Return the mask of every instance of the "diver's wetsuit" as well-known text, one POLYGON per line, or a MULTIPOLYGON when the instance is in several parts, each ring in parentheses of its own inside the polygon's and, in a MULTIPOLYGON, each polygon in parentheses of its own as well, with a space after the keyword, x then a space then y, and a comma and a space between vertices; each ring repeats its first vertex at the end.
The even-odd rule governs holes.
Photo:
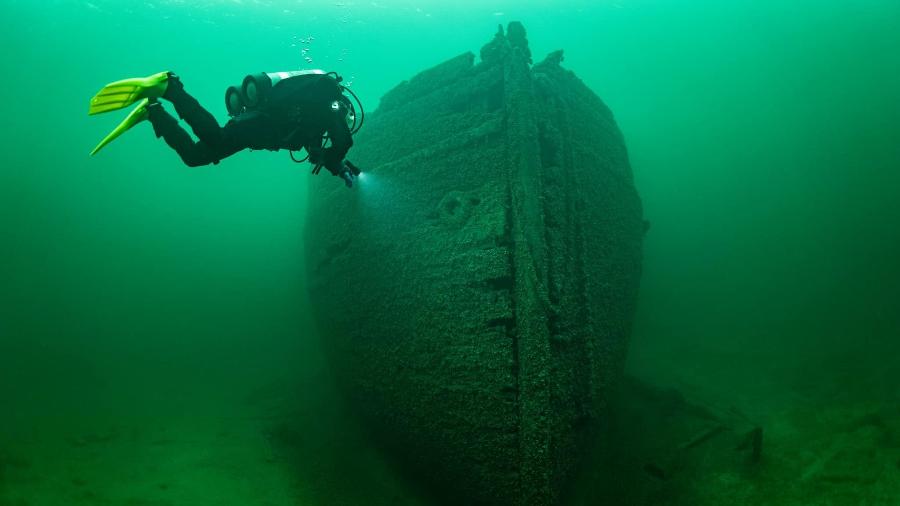
POLYGON ((289 87, 282 87, 264 110, 245 112, 230 120, 222 128, 214 117, 186 92, 177 76, 171 74, 163 98, 172 102, 179 117, 188 123, 200 142, 196 142, 159 103, 149 105, 149 119, 157 136, 163 138, 167 144, 177 152, 187 166, 193 167, 217 163, 224 158, 244 149, 291 150, 307 149, 311 154, 311 162, 324 165, 335 176, 345 170, 343 160, 353 143, 351 133, 346 121, 343 105, 337 109, 333 108, 334 103, 341 100, 342 94, 337 81, 329 75, 311 76, 303 81, 297 80, 289 87), (320 151, 322 139, 326 132, 331 140, 331 146, 320 151))

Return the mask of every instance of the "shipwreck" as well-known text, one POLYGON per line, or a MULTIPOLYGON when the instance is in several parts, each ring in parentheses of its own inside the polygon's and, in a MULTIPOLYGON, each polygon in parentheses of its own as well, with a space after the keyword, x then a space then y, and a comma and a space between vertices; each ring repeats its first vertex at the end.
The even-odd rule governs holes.
POLYGON ((358 137, 351 157, 367 174, 351 192, 330 180, 312 183, 305 237, 312 307, 332 368, 350 403, 375 440, 419 483, 452 504, 560 505, 568 483, 577 472, 597 421, 603 419, 610 393, 622 373, 641 275, 642 243, 646 227, 622 135, 609 109, 574 73, 562 67, 561 50, 534 64, 523 26, 513 22, 481 49, 479 62, 468 52, 420 73, 386 94, 358 137))

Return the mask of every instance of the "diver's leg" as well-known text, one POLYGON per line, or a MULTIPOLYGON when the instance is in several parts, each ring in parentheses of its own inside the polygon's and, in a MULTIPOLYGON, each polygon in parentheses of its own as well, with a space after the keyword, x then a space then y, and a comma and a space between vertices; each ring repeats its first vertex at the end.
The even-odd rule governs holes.
POLYGON ((187 132, 179 125, 177 120, 172 116, 158 103, 151 103, 148 107, 148 118, 152 125, 157 137, 162 137, 169 146, 177 152, 187 166, 192 167, 218 163, 223 158, 238 150, 228 152, 217 149, 204 142, 195 142, 187 132))
POLYGON ((178 76, 170 73, 166 90, 162 97, 172 102, 179 117, 187 122, 198 139, 210 146, 217 147, 222 145, 225 137, 224 132, 212 114, 202 107, 198 101, 186 92, 178 76))

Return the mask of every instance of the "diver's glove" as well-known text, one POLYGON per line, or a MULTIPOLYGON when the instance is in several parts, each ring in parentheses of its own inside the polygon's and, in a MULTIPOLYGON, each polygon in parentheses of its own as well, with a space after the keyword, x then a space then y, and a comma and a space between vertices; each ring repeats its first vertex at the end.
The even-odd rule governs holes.
POLYGON ((338 175, 344 180, 347 187, 350 188, 353 186, 353 181, 354 177, 351 171, 345 167, 344 167, 343 171, 338 175))
POLYGON ((345 159, 343 162, 344 168, 349 169, 354 177, 359 177, 361 174, 361 170, 350 161, 345 159))

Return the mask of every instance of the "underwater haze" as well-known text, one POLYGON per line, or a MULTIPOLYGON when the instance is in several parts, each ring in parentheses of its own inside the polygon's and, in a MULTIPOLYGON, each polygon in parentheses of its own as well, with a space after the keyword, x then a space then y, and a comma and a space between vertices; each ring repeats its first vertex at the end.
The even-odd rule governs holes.
MULTIPOLYGON (((252 72, 320 68, 339 72, 369 111, 396 84, 465 51, 475 52, 509 21, 522 21, 536 62, 555 49, 565 49, 564 67, 573 71, 610 107, 624 136, 649 229, 645 238, 643 276, 629 353, 628 375, 701 404, 739 412, 766 432, 762 461, 751 467, 693 468, 673 477, 642 464, 623 482, 635 490, 574 493, 576 504, 900 504, 900 50, 900 3, 893 1, 766 0, 364 1, 0 0, 4 113, 0 130, 0 231, 0 505, 234 505, 431 504, 368 440, 336 393, 309 312, 302 237, 308 192, 332 191, 341 181, 292 162, 286 152, 243 152, 212 166, 189 168, 142 123, 91 158, 87 153, 125 114, 87 115, 89 99, 107 82, 171 69, 180 76, 187 90, 224 122, 224 90, 252 72)), ((598 462, 599 475, 616 463, 598 462)), ((667 437, 659 429, 641 439, 667 437)))

